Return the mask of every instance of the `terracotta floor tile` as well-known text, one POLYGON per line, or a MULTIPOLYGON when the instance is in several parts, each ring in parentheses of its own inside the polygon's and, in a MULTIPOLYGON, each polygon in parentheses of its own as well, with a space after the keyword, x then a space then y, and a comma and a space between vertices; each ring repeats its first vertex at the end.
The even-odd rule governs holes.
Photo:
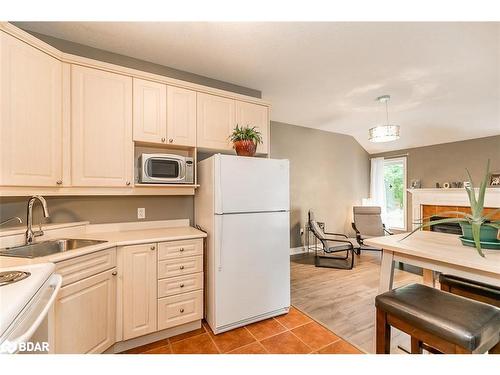
POLYGON ((191 331, 181 334, 174 336, 169 339, 171 343, 186 339, 187 338, 196 336, 207 332, 206 331, 203 325, 201 328, 191 331))
POLYGON ((259 342, 256 341, 252 343, 242 347, 236 349, 226 354, 267 354, 267 352, 265 349, 259 342))
POLYGON ((268 352, 272 354, 303 354, 310 353, 311 349, 294 335, 289 331, 270 337, 260 342, 268 352))
POLYGON ((273 318, 266 320, 254 323, 247 326, 246 327, 254 337, 258 340, 262 340, 269 337, 285 331, 286 331, 286 328, 273 318))
POLYGON ((144 352, 141 354, 173 354, 169 345, 167 345, 165 346, 158 347, 144 352))
POLYGON ((181 341, 175 342, 171 344, 172 348, 172 352, 175 354, 217 354, 218 351, 214 343, 207 332, 203 334, 199 335, 185 339, 181 341))
POLYGON ((276 320, 287 328, 292 329, 299 326, 313 321, 308 317, 295 308, 291 307, 289 313, 279 316, 275 318, 276 320))
POLYGON ((122 353, 127 354, 137 354, 141 353, 164 346, 168 346, 168 339, 164 339, 158 341, 128 350, 122 353))
POLYGON ((221 352, 225 353, 235 349, 249 344, 255 341, 254 337, 250 333, 246 328, 242 327, 243 328, 238 328, 219 334, 215 335, 211 334, 213 340, 221 352))
POLYGON ((299 339, 305 343, 314 350, 317 350, 327 345, 339 340, 339 338, 330 331, 325 328, 318 323, 314 321, 298 327, 292 330, 292 331, 299 339))
POLYGON ((318 351, 319 354, 363 354, 362 352, 347 342, 343 340, 339 340, 318 351))

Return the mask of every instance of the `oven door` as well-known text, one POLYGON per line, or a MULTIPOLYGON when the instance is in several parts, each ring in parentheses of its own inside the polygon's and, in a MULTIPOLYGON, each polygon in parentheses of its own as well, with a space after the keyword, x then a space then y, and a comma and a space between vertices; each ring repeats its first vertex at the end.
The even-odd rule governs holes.
POLYGON ((181 159, 165 157, 152 157, 146 158, 143 162, 142 171, 142 182, 151 183, 183 183, 185 179, 185 164, 181 159))

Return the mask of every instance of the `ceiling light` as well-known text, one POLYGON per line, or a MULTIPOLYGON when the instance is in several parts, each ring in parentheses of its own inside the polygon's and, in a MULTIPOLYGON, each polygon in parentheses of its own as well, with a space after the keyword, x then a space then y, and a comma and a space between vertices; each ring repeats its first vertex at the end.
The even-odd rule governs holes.
POLYGON ((393 125, 389 124, 388 107, 388 102, 390 99, 390 95, 383 95, 375 99, 380 102, 385 103, 386 107, 386 125, 382 125, 374 127, 369 130, 369 140, 376 143, 393 141, 400 138, 400 125, 393 125))

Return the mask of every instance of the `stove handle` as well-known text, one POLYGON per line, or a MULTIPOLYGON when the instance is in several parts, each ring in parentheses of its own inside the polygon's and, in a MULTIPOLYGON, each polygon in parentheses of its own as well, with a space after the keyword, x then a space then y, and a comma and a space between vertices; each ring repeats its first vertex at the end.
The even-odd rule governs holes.
POLYGON ((17 344, 21 342, 25 342, 29 340, 33 335, 47 315, 49 310, 52 306, 56 298, 61 287, 63 278, 58 274, 53 274, 50 279, 49 287, 53 289, 51 295, 43 309, 35 320, 29 328, 21 335, 12 340, 9 340, 11 344, 17 344))

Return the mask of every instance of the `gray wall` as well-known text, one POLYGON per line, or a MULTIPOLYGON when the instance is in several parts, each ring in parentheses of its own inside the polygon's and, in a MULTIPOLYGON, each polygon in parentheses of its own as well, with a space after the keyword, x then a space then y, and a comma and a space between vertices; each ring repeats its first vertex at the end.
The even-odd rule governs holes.
MULTIPOLYGON (((191 224, 193 223, 194 211, 194 199, 190 196, 137 196, 125 197, 115 196, 95 197, 91 196, 79 197, 46 197, 50 213, 50 218, 42 220, 45 222, 58 223, 80 221, 89 221, 93 223, 104 223, 137 221, 137 208, 142 207, 146 209, 146 220, 190 219, 191 224)), ((4 220, 9 217, 18 216, 22 218, 25 225, 27 197, 1 197, 0 202, 0 220, 4 220)), ((38 223, 42 218, 41 209, 37 202, 34 214, 34 222, 38 223)))
POLYGON ((296 247, 302 244, 300 232, 307 220, 307 213, 310 208, 314 211, 318 221, 324 221, 329 231, 349 232, 352 214, 352 206, 361 203, 361 199, 368 196, 369 190, 369 155, 353 137, 345 135, 276 122, 271 122, 271 158, 285 158, 290 160, 290 183, 291 205, 290 209, 291 233, 291 246, 296 247))
MULTIPOLYGON (((408 154, 407 159, 407 176, 408 186, 413 179, 420 179, 423 188, 433 188, 438 181, 441 186, 445 182, 462 181, 466 181, 467 177, 465 169, 468 168, 474 182, 477 187, 484 176, 487 160, 490 159, 490 171, 500 173, 500 135, 488 137, 435 145, 395 151, 371 155, 371 157, 379 157, 377 156, 389 157, 393 155, 408 154)), ((411 194, 407 193, 407 223, 411 224, 411 194)))
MULTIPOLYGON (((188 72, 165 66, 134 58, 99 49, 34 32, 29 30, 24 30, 27 32, 58 49, 66 53, 72 54, 101 61, 126 67, 190 82, 206 86, 250 96, 261 98, 261 91, 237 85, 188 72)), ((11 23, 17 26, 16 22, 11 23)))
POLYGON ((420 179, 422 183, 422 187, 427 188, 435 187, 435 183, 438 182, 442 185, 443 182, 459 181, 465 181, 467 176, 464 168, 468 168, 475 183, 478 184, 484 176, 487 160, 490 159, 491 165, 490 169, 495 172, 500 172, 500 135, 463 141, 408 149, 370 155, 372 157, 376 157, 380 156, 389 157, 392 155, 408 154, 407 161, 407 170, 408 184, 413 179, 420 179))

